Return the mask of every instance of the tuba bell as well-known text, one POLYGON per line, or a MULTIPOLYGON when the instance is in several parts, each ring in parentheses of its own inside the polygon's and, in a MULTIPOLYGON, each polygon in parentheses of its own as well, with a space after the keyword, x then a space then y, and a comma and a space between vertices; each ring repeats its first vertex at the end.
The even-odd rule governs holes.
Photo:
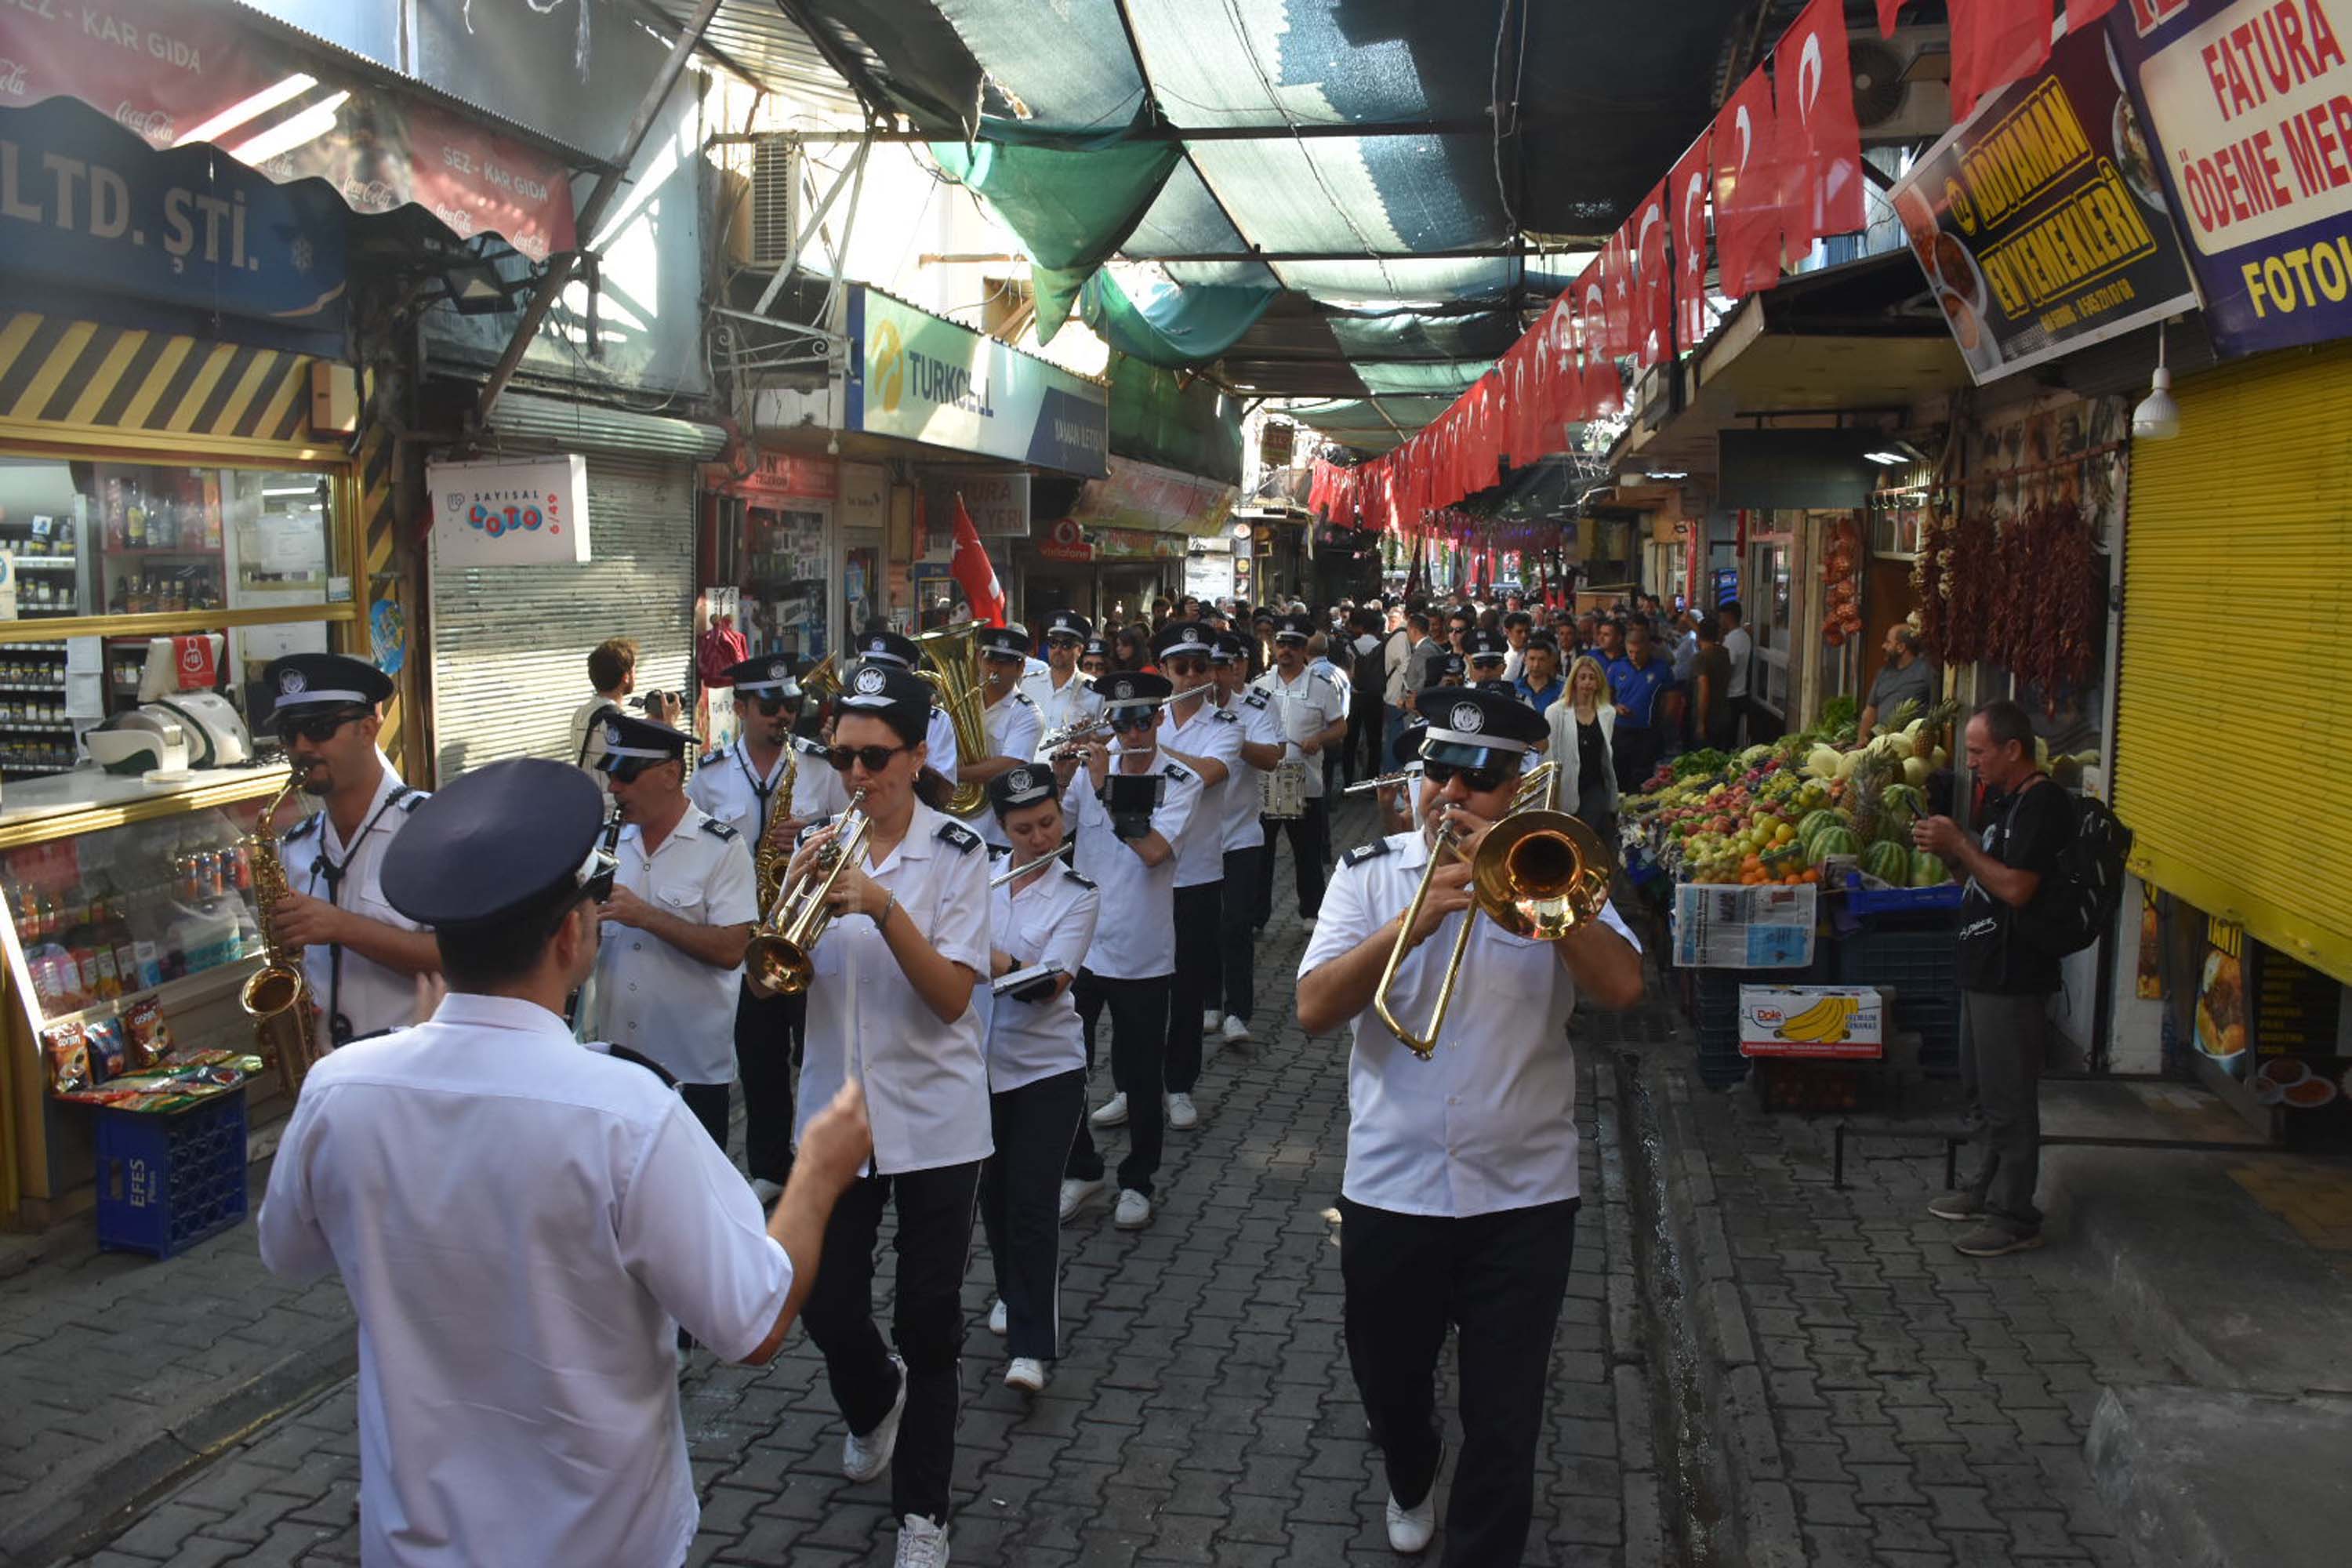
POLYGON ((840 683, 836 654, 829 653, 799 678, 798 683, 806 700, 814 705, 829 701, 840 693, 840 683))
MULTIPOLYGON (((959 756, 980 760, 990 754, 981 675, 976 651, 977 623, 966 620, 913 637, 929 667, 915 672, 932 688, 940 706, 948 713, 955 737, 959 756)), ((969 819, 986 806, 985 784, 959 779, 946 806, 952 815, 969 819)))

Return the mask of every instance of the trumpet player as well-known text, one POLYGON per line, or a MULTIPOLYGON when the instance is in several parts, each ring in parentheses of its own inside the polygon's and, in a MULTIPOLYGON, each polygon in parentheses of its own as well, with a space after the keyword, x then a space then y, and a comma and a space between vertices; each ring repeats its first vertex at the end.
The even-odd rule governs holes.
POLYGON ((1388 1477, 1387 1529, 1394 1551, 1418 1553, 1434 1534, 1433 1489, 1443 1457, 1433 1381, 1449 1326, 1458 1330, 1463 1446, 1447 1509, 1444 1563, 1454 1568, 1519 1561, 1529 1528, 1549 1352, 1564 1298, 1579 1195, 1575 1065, 1567 1027, 1580 997, 1607 1008, 1633 1005, 1643 989, 1638 944, 1609 904, 1553 942, 1517 937, 1475 908, 1470 868, 1485 833, 1509 812, 1527 756, 1548 738, 1545 721, 1504 686, 1423 689, 1417 709, 1427 720, 1416 826, 1344 855, 1297 972, 1297 1018, 1310 1035, 1351 1026, 1349 1142, 1339 1205, 1345 1335, 1351 1366, 1388 1477), (1376 1005, 1402 920, 1433 854, 1452 857, 1434 871, 1388 996, 1406 1028, 1432 1016, 1461 921, 1475 921, 1456 993, 1427 1060, 1417 1058, 1381 1020, 1376 1005))
POLYGON ((312 1037, 328 1047, 404 1025, 415 1012, 415 974, 438 969, 434 938, 390 905, 381 889, 383 868, 410 815, 427 796, 404 785, 378 745, 381 706, 395 689, 391 679, 368 661, 342 655, 303 652, 269 663, 262 679, 275 698, 271 718, 299 792, 320 801, 323 807, 286 832, 280 850, 289 891, 264 915, 285 947, 300 950, 310 1001, 320 1009, 320 1026, 312 1037))
MULTIPOLYGON (((990 750, 987 757, 961 760, 961 770, 963 780, 985 784, 1034 759, 1041 732, 1039 710, 1022 687, 1028 658, 1029 638, 1023 626, 1009 626, 981 628, 975 639, 981 670, 983 722, 990 750)), ((1008 840, 994 811, 983 811, 974 823, 983 838, 993 847, 1003 847, 1008 840)))
MULTIPOLYGON (((899 1565, 945 1563, 965 1317, 961 1300, 982 1164, 992 1152, 988 1073, 976 984, 991 972, 989 861, 976 833, 918 798, 932 710, 929 687, 908 670, 871 658, 848 674, 827 759, 866 823, 863 853, 838 866, 825 900, 835 920, 814 945, 800 1099, 803 1118, 853 1080, 864 1084, 874 1149, 870 1170, 842 1196, 825 1233, 820 1272, 802 1319, 825 1362, 832 1393, 848 1428, 841 1465, 849 1480, 865 1483, 889 1472, 899 1565), (877 1236, 886 1203, 895 1206, 897 1267, 891 1354, 872 1318, 877 1236)), ((845 819, 812 828, 785 870, 786 889, 812 886, 845 819)))
MULTIPOLYGON (((876 625, 852 641, 857 662, 882 664, 910 673, 921 668, 921 650, 912 639, 876 625)), ((953 723, 946 709, 935 702, 929 711, 924 742, 928 757, 928 767, 951 786, 960 781, 960 761, 953 723)))
POLYGON ((1158 733, 1160 750, 1198 775, 1202 797, 1178 846, 1173 900, 1175 949, 1166 1061, 1167 1125, 1181 1131, 1197 1126, 1199 1114, 1192 1096, 1202 1065, 1204 1033, 1223 1026, 1218 990, 1220 922, 1223 899, 1223 806, 1244 735, 1238 715, 1213 700, 1213 632, 1198 621, 1171 623, 1154 640, 1155 659, 1175 690, 1161 712, 1158 733))

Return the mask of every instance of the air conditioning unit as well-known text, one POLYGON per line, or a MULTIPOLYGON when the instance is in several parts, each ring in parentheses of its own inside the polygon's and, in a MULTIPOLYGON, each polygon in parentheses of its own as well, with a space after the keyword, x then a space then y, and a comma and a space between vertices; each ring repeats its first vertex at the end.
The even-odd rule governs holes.
POLYGON ((1874 29, 1849 35, 1848 47, 1856 115, 1864 145, 1930 142, 1951 128, 1949 81, 1951 59, 1949 28, 1941 25, 1900 27, 1892 37, 1880 37, 1874 29))
POLYGON ((749 198, 749 266, 766 268, 781 267, 791 258, 802 233, 803 212, 802 197, 803 154, 795 140, 782 136, 763 138, 753 144, 749 198))

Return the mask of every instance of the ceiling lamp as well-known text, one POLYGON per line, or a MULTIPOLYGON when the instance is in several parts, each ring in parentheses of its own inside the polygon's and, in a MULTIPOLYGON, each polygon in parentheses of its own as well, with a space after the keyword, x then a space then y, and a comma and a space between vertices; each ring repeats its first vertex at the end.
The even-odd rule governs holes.
POLYGON ((2151 392, 2132 412, 2131 429, 2134 438, 2140 440, 2162 440, 2178 437, 2180 427, 2180 410, 2171 393, 2171 378, 2166 364, 2164 323, 2159 322, 2159 344, 2158 363, 2153 374, 2151 392))

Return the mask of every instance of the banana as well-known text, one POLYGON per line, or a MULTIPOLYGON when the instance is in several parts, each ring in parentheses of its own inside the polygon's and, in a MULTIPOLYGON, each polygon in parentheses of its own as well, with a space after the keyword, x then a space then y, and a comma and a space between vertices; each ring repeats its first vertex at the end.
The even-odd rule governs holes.
POLYGON ((1838 1015, 1837 998, 1822 998, 1803 1013, 1784 1020, 1776 1032, 1780 1038, 1794 1040, 1810 1040, 1815 1037, 1811 1031, 1831 1021, 1838 1015))

